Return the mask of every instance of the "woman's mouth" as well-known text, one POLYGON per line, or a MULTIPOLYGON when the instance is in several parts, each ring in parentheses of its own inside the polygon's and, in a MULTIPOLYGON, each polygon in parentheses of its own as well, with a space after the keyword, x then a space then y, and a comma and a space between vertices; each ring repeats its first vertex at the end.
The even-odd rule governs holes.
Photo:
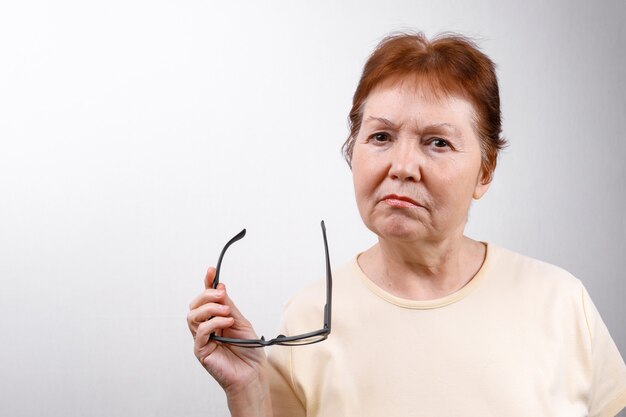
POLYGON ((392 207, 400 208, 421 207, 416 201, 406 196, 391 194, 383 197, 382 201, 386 204, 392 207))

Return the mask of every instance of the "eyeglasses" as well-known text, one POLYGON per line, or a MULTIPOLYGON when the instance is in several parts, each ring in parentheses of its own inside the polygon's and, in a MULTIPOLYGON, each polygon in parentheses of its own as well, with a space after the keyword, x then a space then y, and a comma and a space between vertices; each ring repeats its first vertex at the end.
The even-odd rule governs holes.
MULTIPOLYGON (((317 343, 327 339, 331 331, 332 280, 332 278, 326 232, 324 221, 321 221, 321 226, 325 251, 326 269, 326 303, 324 309, 324 320, 323 327, 319 330, 293 336, 280 335, 275 338, 267 341, 262 335, 260 339, 236 339, 217 336, 213 333, 210 338, 222 343, 251 348, 258 348, 273 345, 296 346, 317 343)), ((222 251, 219 257, 215 276, 212 287, 215 289, 219 282, 219 278, 222 260, 227 249, 235 242, 241 239, 245 236, 247 230, 243 230, 227 242, 222 251)))

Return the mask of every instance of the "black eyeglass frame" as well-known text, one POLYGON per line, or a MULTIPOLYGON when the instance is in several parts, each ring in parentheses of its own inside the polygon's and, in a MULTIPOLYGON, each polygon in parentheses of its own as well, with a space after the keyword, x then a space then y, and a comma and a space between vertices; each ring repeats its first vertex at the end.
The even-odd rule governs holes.
MULTIPOLYGON (((256 348, 274 345, 293 346, 307 345, 317 343, 327 339, 331 331, 332 284, 332 277, 327 240, 325 224, 322 219, 321 224, 325 252, 326 270, 326 303, 324 309, 324 319, 323 328, 315 331, 293 336, 280 335, 275 338, 266 341, 262 335, 260 339, 239 339, 216 336, 214 332, 210 335, 210 339, 224 343, 243 347, 256 348)), ((235 242, 242 239, 246 233, 246 229, 244 229, 228 241, 222 250, 217 262, 216 273, 212 287, 215 289, 219 283, 219 279, 222 261, 226 250, 235 242)))

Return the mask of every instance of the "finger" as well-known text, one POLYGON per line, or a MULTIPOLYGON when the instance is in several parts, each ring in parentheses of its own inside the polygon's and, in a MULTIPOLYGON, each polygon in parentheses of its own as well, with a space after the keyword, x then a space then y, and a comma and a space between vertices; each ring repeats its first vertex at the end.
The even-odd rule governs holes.
POLYGON ((205 276, 204 282, 205 288, 206 289, 212 288, 212 284, 216 274, 216 269, 213 267, 209 267, 205 276))
POLYGON ((225 288, 220 284, 217 289, 211 289, 213 288, 206 289, 201 293, 190 303, 189 307, 190 311, 199 307, 204 304, 213 302, 223 304, 225 295, 225 288))
POLYGON ((195 355, 202 365, 206 367, 205 359, 210 356, 217 347, 218 345, 215 343, 209 343, 209 344, 200 349, 199 351, 195 352, 195 355))
POLYGON ((215 317, 211 319, 200 324, 198 327, 194 343, 194 351, 197 352, 209 343, 209 339, 211 334, 217 331, 223 330, 228 328, 232 326, 235 320, 231 317, 215 317))
POLYGON ((207 303, 197 308, 192 310, 188 313, 187 320, 190 325, 199 324, 215 316, 220 316, 224 317, 229 315, 230 311, 230 306, 222 304, 216 303, 207 303))

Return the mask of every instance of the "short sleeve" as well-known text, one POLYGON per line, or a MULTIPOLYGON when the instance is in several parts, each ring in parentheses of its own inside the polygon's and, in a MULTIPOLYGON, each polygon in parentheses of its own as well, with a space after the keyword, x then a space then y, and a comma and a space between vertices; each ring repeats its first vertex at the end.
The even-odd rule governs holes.
POLYGON ((582 294, 582 300, 590 338, 591 348, 592 383, 589 404, 589 417, 615 417, 626 405, 626 366, 617 347, 612 339, 606 326, 602 320, 599 313, 591 300, 587 292, 583 287, 582 294))
POLYGON ((306 417, 305 409, 302 403, 295 393, 293 388, 291 366, 291 353, 292 347, 284 346, 272 346, 269 351, 268 357, 270 366, 270 388, 273 413, 273 417, 306 417))

